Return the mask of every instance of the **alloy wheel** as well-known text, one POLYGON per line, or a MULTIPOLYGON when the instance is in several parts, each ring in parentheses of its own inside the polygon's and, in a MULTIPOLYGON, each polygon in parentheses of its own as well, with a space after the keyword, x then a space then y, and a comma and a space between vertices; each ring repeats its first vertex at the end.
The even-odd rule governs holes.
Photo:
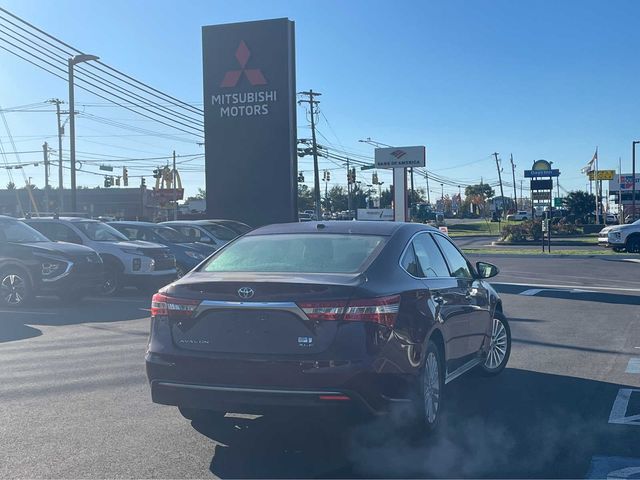
POLYGON ((437 355, 433 352, 429 352, 425 363, 424 376, 424 406, 425 418, 428 423, 431 424, 435 423, 440 405, 440 370, 437 355))
POLYGON ((507 354, 508 342, 508 338, 506 329, 502 321, 495 317, 493 320, 492 332, 489 351, 484 366, 489 370, 493 370, 499 368, 502 364, 507 354))
POLYGON ((117 274, 113 272, 108 272, 105 277, 101 289, 101 294, 105 296, 110 296, 114 294, 117 290, 118 286, 117 274))
POLYGON ((4 302, 8 305, 17 306, 24 302, 27 296, 27 286, 25 280, 20 276, 11 272, 10 274, 5 275, 0 283, 0 289, 4 302))

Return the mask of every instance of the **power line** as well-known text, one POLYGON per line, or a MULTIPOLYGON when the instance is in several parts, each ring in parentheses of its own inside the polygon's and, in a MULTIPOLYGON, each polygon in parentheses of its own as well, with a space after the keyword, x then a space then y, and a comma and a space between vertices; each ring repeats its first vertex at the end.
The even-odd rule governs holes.
MULTIPOLYGON (((189 104, 155 88, 116 69, 98 60, 95 63, 105 68, 100 68, 92 64, 92 67, 124 82, 123 78, 136 83, 136 89, 149 91, 156 96, 163 97, 168 101, 173 104, 184 109, 188 109, 198 114, 202 115, 202 109, 199 109, 189 104), (117 76, 110 72, 116 72, 117 76)), ((5 9, 0 7, 0 11, 8 15, 42 35, 67 48, 78 54, 85 53, 55 37, 5 9)), ((5 18, 6 21, 14 25, 16 24, 5 18)), ((64 51, 61 47, 57 48, 64 51)))
MULTIPOLYGON (((109 82, 112 88, 116 88, 117 94, 94 83, 79 75, 77 78, 79 87, 95 95, 132 112, 157 122, 192 135, 202 137, 200 125, 200 120, 190 119, 189 120, 199 125, 196 127, 182 121, 188 117, 173 111, 170 111, 173 116, 183 116, 178 119, 163 114, 170 110, 165 108, 159 112, 155 104, 151 104, 148 100, 137 95, 106 80, 106 86, 109 87, 109 82), (143 102, 157 110, 155 111, 130 99, 128 100, 117 93, 124 94, 143 102), (105 97, 86 85, 90 86, 101 91, 105 94, 125 102, 121 103, 111 98, 105 97), (162 120, 149 116, 150 115, 174 122, 174 124, 169 124, 162 120), (127 104, 134 104, 136 109, 127 106, 127 104), (188 128, 192 130, 184 130, 188 128)), ((8 30, 13 33, 17 33, 5 26, 0 25, 0 27, 4 27, 3 31, 4 35, 21 44, 17 45, 4 37, 0 37, 1 40, 31 57, 64 74, 65 70, 62 66, 52 63, 45 58, 40 57, 43 55, 51 59, 52 56, 57 56, 63 65, 66 63, 59 55, 49 49, 41 50, 40 45, 36 46, 32 44, 25 44, 25 42, 5 31, 8 30), (31 50, 35 50, 38 54, 35 53, 31 50), (29 50, 21 47, 27 47, 29 50)), ((40 64, 32 61, 12 50, 2 47, 5 50, 34 65, 39 67, 61 79, 66 80, 64 76, 59 74, 40 64)), ((104 79, 99 78, 84 69, 81 69, 87 74, 91 75, 94 80, 105 86, 104 79)))

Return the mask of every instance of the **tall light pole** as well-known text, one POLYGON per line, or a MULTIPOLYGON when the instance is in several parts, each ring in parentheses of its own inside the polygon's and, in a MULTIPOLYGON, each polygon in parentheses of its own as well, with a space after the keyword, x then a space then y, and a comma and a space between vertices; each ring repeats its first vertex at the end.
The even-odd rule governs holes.
POLYGON ((75 136, 75 114, 74 91, 74 66, 80 63, 97 60, 100 59, 96 55, 80 54, 68 59, 68 72, 69 94, 69 102, 70 150, 71 174, 71 212, 77 212, 76 184, 75 136))
POLYGON ((632 144, 632 218, 634 221, 637 217, 636 206, 636 167, 635 169, 636 163, 636 145, 640 143, 640 141, 633 141, 632 144))

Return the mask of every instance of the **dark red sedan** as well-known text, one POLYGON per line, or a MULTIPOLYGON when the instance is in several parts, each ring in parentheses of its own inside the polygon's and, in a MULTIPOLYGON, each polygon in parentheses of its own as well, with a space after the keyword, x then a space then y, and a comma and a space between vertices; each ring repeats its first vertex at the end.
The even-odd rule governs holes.
POLYGON ((230 412, 261 413, 274 407, 351 407, 375 413, 387 412, 392 404, 412 405, 427 430, 436 426, 443 406, 443 385, 473 369, 491 376, 503 371, 510 356, 511 334, 499 296, 485 280, 499 272, 495 266, 480 261, 473 267, 447 236, 426 225, 385 222, 309 222, 261 227, 229 243, 187 275, 153 296, 151 334, 145 361, 154 403, 178 406, 185 417, 192 419, 230 412))

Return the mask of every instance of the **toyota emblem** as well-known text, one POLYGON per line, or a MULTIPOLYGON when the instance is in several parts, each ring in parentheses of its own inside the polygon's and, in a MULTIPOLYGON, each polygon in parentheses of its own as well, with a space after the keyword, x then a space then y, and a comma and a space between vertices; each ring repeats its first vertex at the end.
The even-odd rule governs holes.
POLYGON ((244 299, 249 299, 253 297, 255 292, 252 288, 248 287, 243 287, 239 289, 238 290, 238 296, 244 299))

